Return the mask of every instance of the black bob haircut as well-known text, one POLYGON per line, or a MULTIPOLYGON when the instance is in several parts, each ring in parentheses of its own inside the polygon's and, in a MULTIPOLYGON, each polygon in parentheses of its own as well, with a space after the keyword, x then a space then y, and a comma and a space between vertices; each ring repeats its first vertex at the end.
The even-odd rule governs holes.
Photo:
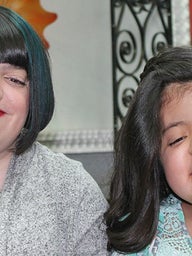
POLYGON ((4 7, 0 6, 0 63, 6 63, 20 67, 26 70, 29 83, 29 110, 26 122, 23 130, 16 140, 15 146, 14 150, 16 154, 20 154, 29 148, 36 139, 40 131, 44 129, 52 118, 54 107, 54 94, 53 90, 49 59, 48 53, 41 40, 32 27, 20 16, 13 11, 4 7))

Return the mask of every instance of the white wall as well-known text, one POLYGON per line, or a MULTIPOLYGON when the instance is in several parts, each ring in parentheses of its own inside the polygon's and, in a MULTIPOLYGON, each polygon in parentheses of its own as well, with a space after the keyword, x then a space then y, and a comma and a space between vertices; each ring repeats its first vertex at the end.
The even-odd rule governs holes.
POLYGON ((56 21, 47 27, 44 34, 50 45, 49 51, 52 61, 52 70, 54 86, 56 98, 56 107, 54 117, 50 125, 46 128, 45 132, 62 132, 68 130, 98 130, 107 129, 111 130, 113 126, 112 86, 111 42, 110 13, 110 1, 102 0, 97 1, 93 0, 41 0, 41 3, 45 10, 57 13, 58 17, 56 21))
MULTIPOLYGON (((56 141, 54 150, 70 153, 87 151, 89 152, 108 151, 112 149, 113 113, 112 78, 112 64, 110 8, 110 0, 44 0, 40 1, 45 10, 56 13, 59 16, 55 22, 46 27, 44 34, 50 45, 49 51, 52 61, 52 70, 56 101, 56 107, 54 117, 49 126, 43 131, 41 140, 56 141)), ((189 17, 188 0, 174 0, 172 4, 173 12, 173 37, 174 45, 189 44, 190 39, 189 34, 189 17)))

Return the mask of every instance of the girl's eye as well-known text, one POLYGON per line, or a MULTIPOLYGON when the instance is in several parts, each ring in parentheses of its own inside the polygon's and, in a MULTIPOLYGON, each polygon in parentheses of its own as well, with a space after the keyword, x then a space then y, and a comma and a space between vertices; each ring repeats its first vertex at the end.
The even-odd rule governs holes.
POLYGON ((9 83, 12 84, 20 86, 24 86, 27 85, 26 82, 23 81, 17 78, 11 77, 5 77, 6 81, 7 79, 9 83))
POLYGON ((185 136, 184 136, 177 138, 177 139, 170 143, 169 142, 169 146, 172 146, 180 142, 187 137, 185 136))

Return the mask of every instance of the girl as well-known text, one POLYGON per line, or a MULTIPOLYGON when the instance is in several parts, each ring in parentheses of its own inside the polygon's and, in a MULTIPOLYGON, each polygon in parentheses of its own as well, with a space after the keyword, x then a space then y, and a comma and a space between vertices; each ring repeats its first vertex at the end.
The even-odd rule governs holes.
POLYGON ((118 255, 156 255, 160 256, 171 255, 192 255, 192 150, 192 49, 187 47, 176 47, 167 49, 148 61, 141 76, 141 81, 118 136, 115 152, 115 171, 112 179, 109 202, 110 206, 105 215, 108 228, 107 232, 109 240, 108 247, 113 256, 118 255))

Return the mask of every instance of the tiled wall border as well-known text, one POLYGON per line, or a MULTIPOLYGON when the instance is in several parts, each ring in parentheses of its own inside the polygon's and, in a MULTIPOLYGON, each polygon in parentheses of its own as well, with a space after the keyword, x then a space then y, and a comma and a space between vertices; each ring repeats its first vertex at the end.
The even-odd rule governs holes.
POLYGON ((71 153, 80 153, 103 152, 109 152, 113 151, 113 131, 111 130, 78 130, 76 131, 69 131, 54 133, 52 132, 39 134, 38 139, 41 143, 46 145, 54 151, 56 152, 71 153))

